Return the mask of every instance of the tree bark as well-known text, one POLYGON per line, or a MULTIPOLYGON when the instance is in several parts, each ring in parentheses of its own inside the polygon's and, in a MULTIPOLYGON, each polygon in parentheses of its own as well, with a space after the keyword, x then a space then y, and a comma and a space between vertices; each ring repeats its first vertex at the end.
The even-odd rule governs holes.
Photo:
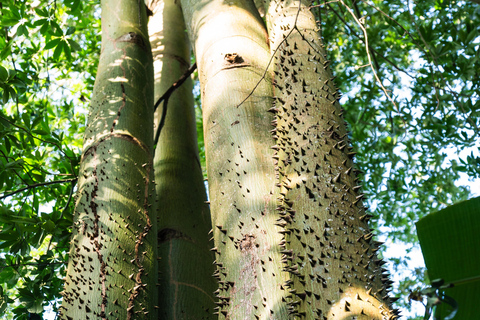
POLYGON ((211 205, 217 269, 216 276, 219 281, 217 313, 221 319, 286 319, 286 305, 281 301, 287 293, 281 288, 288 274, 282 270, 280 247, 281 228, 275 225, 278 215, 275 211, 277 195, 274 191, 275 175, 272 156, 273 139, 270 134, 272 115, 267 112, 271 105, 272 88, 269 74, 263 79, 269 56, 269 52, 265 27, 253 3, 248 1, 232 1, 227 4, 223 0, 205 1, 192 1, 184 0, 182 6, 189 36, 194 46, 201 86, 208 176, 211 205))
MULTIPOLYGON (((215 306, 214 292, 217 285, 212 275, 214 271, 214 254, 210 250, 213 244, 209 240, 208 233, 212 226, 197 146, 196 125, 191 81, 190 76, 168 99, 161 104, 155 114, 156 131, 161 122, 161 129, 155 152, 154 165, 157 197, 158 201, 159 281, 159 319, 214 319, 213 310, 215 306)), ((190 64, 190 48, 181 9, 178 2, 171 0, 151 1, 148 5, 153 14, 149 22, 150 40, 154 57, 155 85, 155 100, 159 99, 188 69, 190 64)))
POLYGON ((157 248, 155 207, 153 206, 154 192, 152 163, 153 153, 153 108, 153 74, 151 50, 148 40, 145 7, 142 2, 131 0, 103 0, 101 4, 102 12, 102 48, 85 136, 74 217, 73 232, 62 307, 59 317, 65 319, 156 319, 157 289, 157 248))
POLYGON ((301 319, 393 319, 397 317, 397 313, 389 308, 388 286, 390 282, 382 267, 383 262, 376 257, 377 246, 367 223, 369 216, 362 204, 362 195, 355 173, 352 150, 348 138, 347 128, 342 116, 343 111, 338 101, 341 95, 337 92, 313 14, 309 10, 310 1, 270 1, 266 13, 271 52, 275 56, 274 69, 276 129, 276 167, 281 197, 279 209, 285 231, 284 264, 290 275, 288 286, 291 293, 287 300, 289 313, 301 319))

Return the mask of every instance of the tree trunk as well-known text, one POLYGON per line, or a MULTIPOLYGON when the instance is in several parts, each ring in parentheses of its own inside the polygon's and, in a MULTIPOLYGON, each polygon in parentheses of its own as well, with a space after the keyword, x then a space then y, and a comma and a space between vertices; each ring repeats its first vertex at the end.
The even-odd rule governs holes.
POLYGON ((84 141, 74 219, 73 233, 62 308, 60 319, 157 319, 156 309, 149 307, 157 304, 157 239, 155 209, 152 205, 155 191, 153 181, 152 159, 153 147, 152 131, 153 123, 153 73, 151 51, 148 39, 145 9, 142 2, 131 0, 103 0, 102 5, 102 48, 84 141))
MULTIPOLYGON (((155 115, 156 130, 161 127, 154 160, 156 188, 158 202, 159 280, 159 319, 213 319, 214 295, 217 285, 212 275, 214 271, 214 256, 208 233, 212 226, 198 151, 195 116, 191 81, 190 76, 169 98, 160 105, 155 115)), ((190 49, 181 10, 178 3, 173 0, 151 1, 149 7, 153 14, 149 22, 150 40, 154 57, 155 83, 155 100, 159 99, 188 69, 190 58, 190 49)))
POLYGON ((277 140, 276 155, 281 198, 279 209, 285 231, 285 267, 291 275, 288 287, 291 293, 287 300, 289 312, 300 319, 393 319, 397 314, 390 309, 387 288, 390 282, 381 268, 383 262, 376 257, 377 246, 367 225, 369 215, 365 212, 352 158, 354 154, 351 150, 346 126, 342 117, 342 109, 338 102, 340 96, 335 86, 313 15, 309 10, 310 1, 271 1, 266 11, 271 51, 275 57, 274 68, 276 128, 274 134, 277 140))
POLYGON ((281 289, 288 273, 282 271, 280 247, 281 228, 275 225, 278 215, 275 211, 277 196, 274 192, 275 175, 271 148, 274 141, 270 134, 272 115, 267 112, 272 103, 271 76, 262 79, 269 57, 269 52, 265 27, 253 3, 246 1, 232 1, 227 5, 223 0, 207 1, 192 1, 184 0, 182 6, 190 38, 194 46, 201 86, 208 174, 217 267, 216 275, 220 285, 218 292, 218 312, 221 319, 286 319, 286 305, 281 301, 287 293, 281 289))

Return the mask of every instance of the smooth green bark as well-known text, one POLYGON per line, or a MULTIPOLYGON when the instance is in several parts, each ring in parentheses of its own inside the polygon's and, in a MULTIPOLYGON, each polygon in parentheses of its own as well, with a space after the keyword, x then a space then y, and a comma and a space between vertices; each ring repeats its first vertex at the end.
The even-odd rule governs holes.
POLYGON ((267 110, 271 107, 272 86, 269 74, 262 80, 269 57, 269 52, 265 27, 253 3, 248 1, 182 1, 182 6, 190 38, 195 49, 201 87, 208 176, 217 267, 216 275, 220 285, 218 292, 218 312, 220 319, 285 319, 287 306, 281 301, 287 293, 282 287, 287 275, 282 269, 280 248, 281 228, 275 225, 278 216, 275 212, 276 201, 272 146, 274 141, 270 133, 272 116, 267 110))
POLYGON ((103 0, 102 5, 102 50, 88 118, 80 170, 70 254, 60 319, 156 319, 157 289, 157 263, 156 211, 153 203, 155 190, 153 180, 153 108, 153 72, 151 51, 148 39, 145 8, 142 2, 130 0, 103 0))
MULTIPOLYGON (((212 227, 198 151, 192 85, 190 78, 168 98, 168 104, 161 103, 155 115, 156 131, 161 121, 162 127, 156 148, 154 162, 156 187, 158 203, 159 277, 159 319, 177 320, 184 319, 212 319, 215 306, 214 293, 217 286, 212 275, 215 269, 213 264, 214 254, 210 250, 213 244, 208 233, 212 227)), ((190 58, 190 50, 181 9, 174 0, 152 1, 148 5, 153 14, 149 22, 150 40, 154 57, 155 83, 155 100, 159 98, 188 70, 190 58)))
POLYGON ((340 95, 336 89, 323 46, 313 15, 309 10, 310 1, 270 1, 266 14, 272 56, 275 55, 274 71, 276 128, 276 167, 281 196, 279 209, 285 231, 285 250, 290 253, 284 259, 285 267, 291 275, 289 286, 292 294, 287 301, 290 314, 300 319, 393 319, 398 316, 389 307, 388 287, 390 282, 382 267, 383 262, 376 257, 377 245, 373 239, 367 223, 369 217, 362 204, 363 197, 355 174, 353 155, 348 138, 347 128, 342 116, 343 110, 338 102, 340 95))

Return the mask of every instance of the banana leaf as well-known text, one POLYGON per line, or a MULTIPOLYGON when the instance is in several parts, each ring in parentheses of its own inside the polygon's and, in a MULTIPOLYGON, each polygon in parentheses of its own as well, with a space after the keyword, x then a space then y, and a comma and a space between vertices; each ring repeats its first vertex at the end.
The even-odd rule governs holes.
POLYGON ((452 319, 456 320, 465 319, 473 320, 480 319, 480 196, 451 206, 420 219, 416 224, 417 232, 426 266, 428 271, 428 275, 431 280, 442 279, 443 284, 440 290, 444 292, 440 295, 448 297, 445 301, 450 301, 451 297, 455 303, 439 303, 434 313, 434 319, 452 319), (458 306, 458 310, 453 310, 452 304, 458 306))

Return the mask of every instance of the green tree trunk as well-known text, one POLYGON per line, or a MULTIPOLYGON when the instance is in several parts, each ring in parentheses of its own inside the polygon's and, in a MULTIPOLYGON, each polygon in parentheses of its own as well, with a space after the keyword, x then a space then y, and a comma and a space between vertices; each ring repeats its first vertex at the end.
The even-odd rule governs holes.
POLYGON ((270 133, 272 114, 267 112, 272 103, 271 76, 261 81, 270 55, 265 27, 253 3, 246 1, 232 1, 228 4, 221 0, 209 1, 182 1, 182 6, 190 38, 194 46, 199 72, 201 88, 208 174, 217 267, 216 275, 220 285, 218 292, 218 313, 221 319, 286 319, 286 305, 281 301, 287 293, 281 286, 287 279, 287 273, 282 270, 280 247, 282 228, 275 225, 278 215, 276 211, 275 176, 272 145, 274 141, 270 133))
MULTIPOLYGON (((212 275, 215 269, 213 264, 214 258, 208 233, 212 226, 198 151, 195 116, 192 89, 192 82, 190 78, 168 98, 168 103, 162 102, 155 115, 156 129, 160 124, 161 129, 155 153, 154 163, 158 210, 159 272, 159 319, 214 319, 213 310, 215 306, 214 292, 217 285, 212 275)), ((150 40, 154 57, 155 85, 155 100, 159 99, 188 70, 190 58, 190 48, 181 9, 178 3, 173 0, 151 1, 148 5, 153 14, 149 22, 150 40)))
POLYGON ((153 180, 153 107, 153 74, 151 50, 148 39, 145 7, 142 2, 131 0, 105 0, 101 2, 102 12, 102 50, 90 109, 83 150, 74 218, 73 234, 60 319, 156 319, 157 289, 157 237, 155 208, 153 204, 155 190, 153 180))
POLYGON ((288 286, 291 293, 287 300, 289 312, 301 319, 392 319, 397 316, 389 307, 388 286, 390 281, 381 268, 383 262, 376 257, 377 245, 373 240, 367 222, 369 215, 362 204, 363 195, 355 175, 354 163, 346 126, 342 116, 342 109, 338 102, 340 96, 335 86, 313 14, 309 10, 310 1, 270 1, 266 12, 271 52, 275 57, 274 68, 276 128, 276 169, 278 173, 281 198, 279 209, 285 231, 285 249, 284 263, 291 276, 288 286))

